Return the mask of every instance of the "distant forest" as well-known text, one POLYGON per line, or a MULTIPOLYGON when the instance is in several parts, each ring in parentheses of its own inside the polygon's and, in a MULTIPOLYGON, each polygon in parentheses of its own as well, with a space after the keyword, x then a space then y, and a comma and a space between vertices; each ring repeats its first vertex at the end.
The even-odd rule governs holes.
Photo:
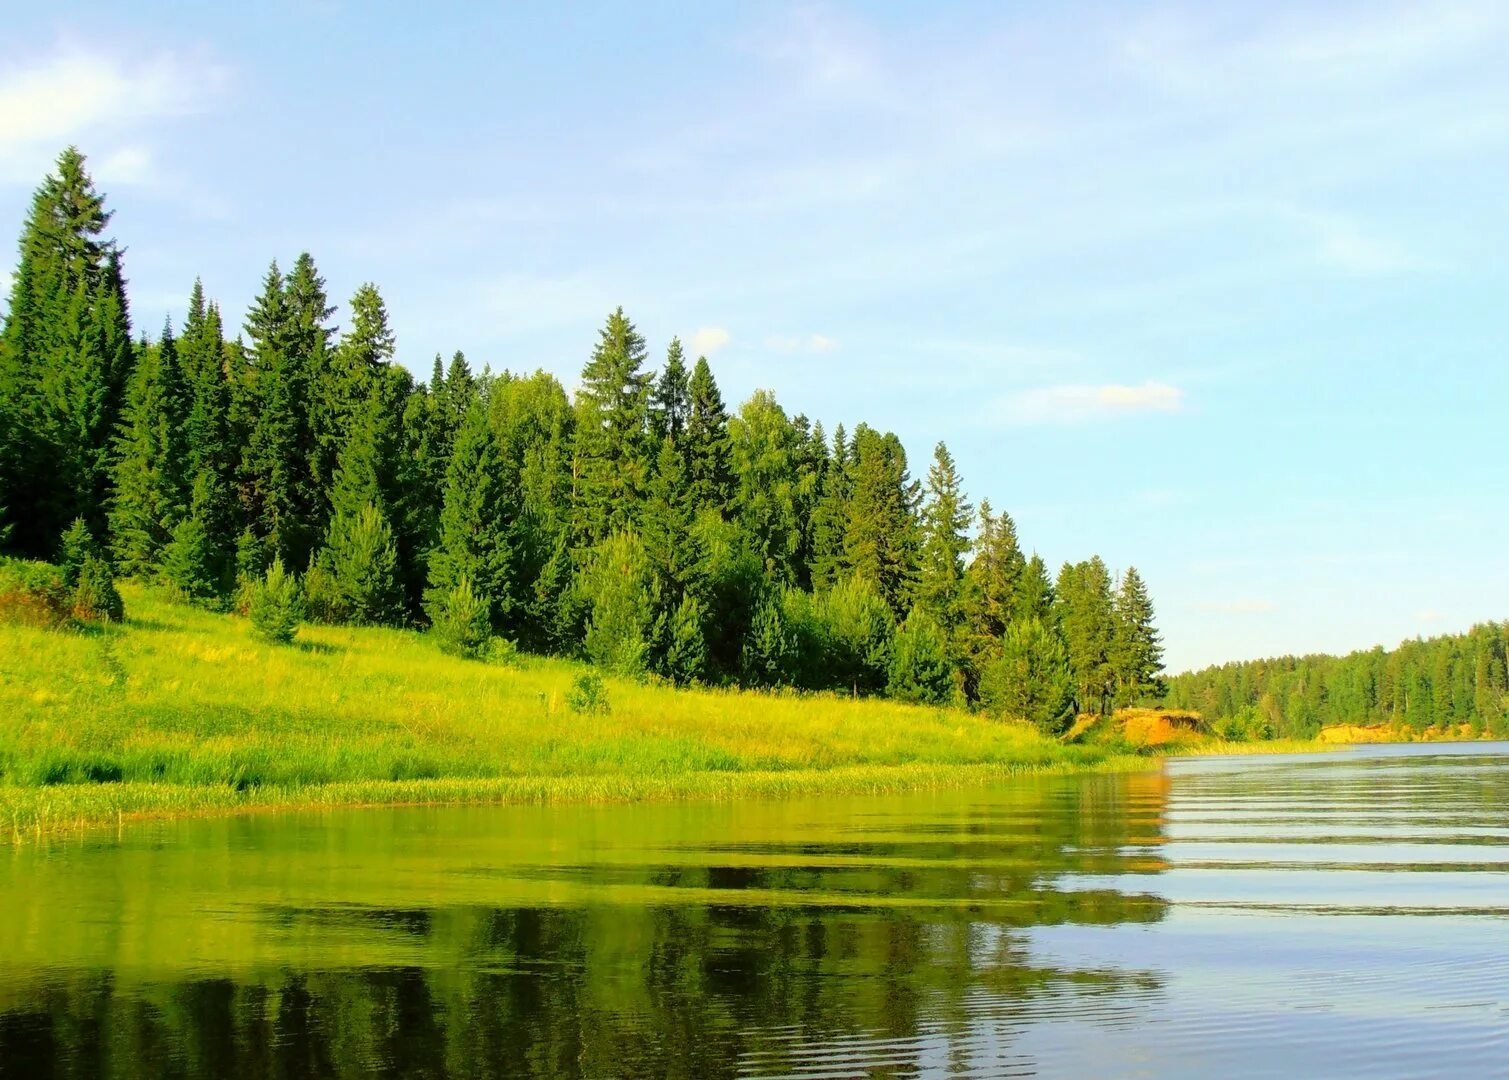
POLYGON ((674 680, 881 694, 925 703, 972 703, 1057 730, 1074 714, 1159 698, 1162 649, 1147 588, 1134 568, 1114 576, 1098 556, 1051 573, 1041 556, 1024 554, 1010 515, 967 503, 954 461, 941 441, 919 481, 897 436, 862 423, 826 430, 761 389, 730 414, 706 358, 689 359, 674 338, 653 373, 646 341, 621 309, 607 316, 572 395, 551 374, 476 371, 459 351, 421 383, 395 360, 396 344, 378 287, 360 285, 340 322, 312 257, 270 267, 237 335, 196 280, 183 319, 152 339, 132 333, 122 249, 105 235, 111 217, 77 149, 66 150, 36 193, 24 230, 0 347, 0 516, 6 551, 24 559, 57 560, 88 546, 116 573, 172 590, 186 601, 222 609, 242 605, 256 583, 296 581, 303 617, 318 621, 435 628, 454 651, 475 654, 496 636, 537 652, 583 656, 615 672, 674 680))
POLYGON ((1509 623, 1488 623, 1473 627, 1468 633, 1405 642, 1389 652, 1380 647, 1340 657, 1321 655, 1224 664, 1169 679, 1169 704, 1198 710, 1206 717, 1246 737, 1308 737, 1331 724, 1384 725, 1423 733, 1431 729, 1509 736, 1509 693, 1506 689, 1506 653, 1509 649, 1509 623))

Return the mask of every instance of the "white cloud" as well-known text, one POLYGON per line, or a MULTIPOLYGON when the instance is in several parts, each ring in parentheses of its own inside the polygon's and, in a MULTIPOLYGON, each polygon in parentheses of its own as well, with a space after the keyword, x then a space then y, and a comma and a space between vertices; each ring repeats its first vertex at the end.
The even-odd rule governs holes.
MULTIPOLYGON (((126 132, 159 120, 201 111, 225 83, 224 71, 213 64, 168 51, 127 61, 113 55, 65 45, 27 67, 12 64, 0 83, 0 178, 32 183, 62 146, 88 138, 95 141, 118 139, 126 132)), ((137 144, 106 152, 99 164, 115 164, 117 173, 131 182, 151 174, 149 150, 137 144)))
POLYGON ((133 145, 124 147, 100 159, 94 166, 92 171, 96 179, 105 185, 122 184, 132 185, 151 182, 158 176, 153 153, 145 147, 133 145))
POLYGON ((764 341, 765 346, 773 351, 785 353, 818 353, 830 351, 838 344, 830 337, 817 333, 802 335, 769 335, 764 341))
POLYGON ((1445 620, 1447 617, 1445 613, 1435 609, 1424 609, 1416 612, 1416 617, 1421 623, 1432 624, 1439 623, 1445 620))
POLYGON ((1028 389, 1008 397, 1002 402, 1005 419, 1015 423, 1075 423, 1095 417, 1143 412, 1176 413, 1183 408, 1184 390, 1167 383, 1148 381, 1136 386, 1111 383, 1095 385, 1068 384, 1028 389))
POLYGON ((696 330, 690 337, 688 342, 693 352, 698 355, 711 355, 728 344, 731 336, 727 330, 719 327, 703 327, 696 330))

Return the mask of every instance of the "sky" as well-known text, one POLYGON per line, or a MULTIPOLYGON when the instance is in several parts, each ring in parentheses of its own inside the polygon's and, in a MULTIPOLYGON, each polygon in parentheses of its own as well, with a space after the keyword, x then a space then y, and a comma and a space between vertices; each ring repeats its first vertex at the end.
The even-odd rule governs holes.
POLYGON ((972 497, 1012 513, 1025 544, 1054 565, 1099 553, 1114 570, 1134 564, 1150 584, 1172 671, 1228 660, 1364 648, 1509 617, 1509 424, 1509 6, 1499 3, 707 4, 509 5, 335 3, 214 5, 141 2, 25 6, 9 12, 0 46, 0 237, 17 235, 33 190, 63 145, 79 145, 116 214, 138 330, 180 319, 196 275, 237 324, 270 261, 311 251, 337 300, 371 279, 386 297, 404 363, 426 376, 436 354, 463 349, 475 367, 550 370, 572 387, 606 313, 621 303, 659 355, 673 334, 708 357, 730 403, 769 387, 791 414, 896 431, 920 477, 938 439, 949 443, 972 497))

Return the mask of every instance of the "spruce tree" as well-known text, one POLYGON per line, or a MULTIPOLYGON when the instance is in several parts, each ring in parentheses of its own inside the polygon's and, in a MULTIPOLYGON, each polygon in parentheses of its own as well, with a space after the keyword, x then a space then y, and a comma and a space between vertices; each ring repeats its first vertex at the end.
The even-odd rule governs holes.
POLYGON ((1035 551, 1025 565, 1017 583, 1011 606, 1011 621, 1036 619, 1051 629, 1056 628, 1055 605, 1055 594, 1045 561, 1035 551))
POLYGON ((56 170, 37 189, 20 241, 20 254, 0 342, 0 404, 8 437, 0 448, 0 481, 14 526, 12 545, 25 554, 45 558, 68 522, 80 514, 102 533, 110 496, 113 433, 134 359, 119 251, 103 234, 111 216, 86 170, 84 156, 71 146, 58 159, 56 170))
POLYGON ((844 427, 841 423, 836 429, 832 442, 832 449, 822 473, 811 523, 812 532, 810 578, 812 588, 817 591, 826 590, 848 574, 852 568, 848 563, 845 544, 849 510, 849 448, 844 427))
POLYGON ((165 326, 159 342, 145 349, 130 379, 116 449, 115 485, 109 517, 112 549, 119 568, 124 574, 148 578, 156 577, 163 549, 186 514, 189 493, 184 440, 185 396, 174 338, 170 326, 165 326))
POLYGON ((761 560, 766 577, 787 585, 797 581, 797 560, 801 547, 802 523, 799 506, 798 433, 770 392, 757 391, 741 408, 738 416, 729 425, 730 459, 735 480, 732 510, 751 551, 761 560))
POLYGON ((919 606, 914 608, 894 635, 888 672, 887 695, 894 699, 922 704, 943 705, 952 700, 956 693, 955 664, 950 655, 946 631, 927 610, 919 606))
POLYGON ((691 412, 691 396, 689 379, 679 338, 672 338, 668 348, 666 361, 650 399, 651 430, 657 441, 668 437, 674 442, 680 442, 691 412))
POLYGON ((850 494, 845 536, 846 559, 854 574, 870 583, 898 616, 907 610, 915 583, 917 550, 917 525, 915 509, 920 492, 908 475, 905 451, 893 433, 882 434, 862 423, 856 428, 850 465, 850 494))
POLYGON ((951 660, 962 663, 962 652, 956 647, 965 613, 964 579, 966 558, 971 546, 967 531, 972 511, 962 494, 962 485, 953 460, 944 443, 938 442, 927 479, 925 502, 922 515, 920 562, 915 602, 931 617, 943 635, 951 660))
POLYGON ((1135 568, 1130 566, 1123 575, 1114 603, 1114 630, 1109 658, 1116 687, 1115 693, 1118 704, 1131 705, 1144 698, 1161 696, 1162 688, 1158 675, 1162 668, 1162 643, 1154 623, 1153 605, 1145 584, 1135 568))
POLYGON ((1004 636, 1001 649, 981 675, 981 696, 986 709, 995 716, 1032 723, 1046 734, 1058 735, 1070 725, 1074 712, 1074 682, 1067 651, 1059 636, 1035 618, 1014 621, 1004 636))
POLYGON ((426 602, 432 621, 449 591, 465 576, 477 596, 487 601, 490 623, 497 629, 512 611, 514 598, 511 576, 511 552, 506 524, 513 515, 512 493, 505 490, 500 453, 483 404, 474 401, 462 423, 447 472, 440 522, 440 542, 429 558, 426 602))
POLYGON ((641 371, 646 355, 645 341, 620 307, 609 316, 591 357, 583 369, 575 406, 578 414, 575 437, 575 533, 580 544, 591 545, 636 522, 642 490, 648 478, 647 425, 650 374, 641 371))
POLYGON ((698 357, 689 384, 690 403, 685 434, 687 473, 692 503, 699 511, 710 508, 726 515, 732 492, 732 480, 729 455, 728 418, 720 391, 705 357, 698 357))
POLYGON ((1075 683, 1077 707, 1080 712, 1109 713, 1113 701, 1114 679, 1110 659, 1115 627, 1111 577, 1103 561, 1097 555, 1086 562, 1063 565, 1055 588, 1058 617, 1075 683))

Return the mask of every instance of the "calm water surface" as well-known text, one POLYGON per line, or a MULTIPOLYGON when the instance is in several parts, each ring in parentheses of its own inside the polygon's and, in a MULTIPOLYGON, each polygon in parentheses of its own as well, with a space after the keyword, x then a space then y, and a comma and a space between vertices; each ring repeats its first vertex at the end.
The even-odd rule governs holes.
POLYGON ((1509 744, 1374 748, 1313 757, 1181 760, 1161 774, 1037 780, 979 793, 704 806, 403 810, 189 822, 127 830, 122 836, 0 850, 0 1077, 582 1076, 586 1077, 929 1076, 1509 1076, 1509 744))

